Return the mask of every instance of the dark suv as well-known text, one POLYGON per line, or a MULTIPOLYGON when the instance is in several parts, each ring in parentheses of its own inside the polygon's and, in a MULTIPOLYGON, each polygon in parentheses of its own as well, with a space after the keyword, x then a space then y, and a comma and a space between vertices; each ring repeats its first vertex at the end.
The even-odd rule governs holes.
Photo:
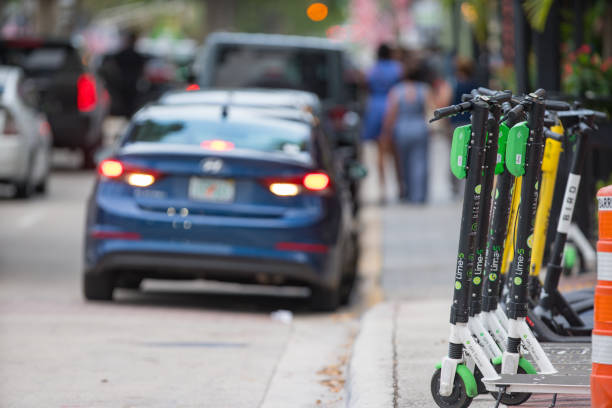
POLYGON ((84 64, 78 51, 68 41, 29 39, 16 39, 14 40, 0 40, 0 60, 2 64, 18 66, 24 70, 26 77, 33 81, 40 94, 40 110, 46 114, 52 130, 54 146, 82 150, 84 158, 83 167, 95 167, 93 154, 100 145, 102 140, 102 124, 108 110, 108 95, 101 82, 84 64))
MULTIPOLYGON (((194 73, 197 84, 204 88, 261 88, 294 89, 312 92, 320 98, 322 106, 324 125, 330 131, 336 150, 336 154, 345 157, 347 162, 359 160, 360 148, 360 126, 359 105, 357 101, 357 89, 356 72, 350 63, 344 47, 340 44, 323 38, 265 34, 225 33, 220 32, 209 35, 203 48, 196 58, 194 65, 194 73)), ((357 192, 356 182, 350 187, 355 197, 357 192)))

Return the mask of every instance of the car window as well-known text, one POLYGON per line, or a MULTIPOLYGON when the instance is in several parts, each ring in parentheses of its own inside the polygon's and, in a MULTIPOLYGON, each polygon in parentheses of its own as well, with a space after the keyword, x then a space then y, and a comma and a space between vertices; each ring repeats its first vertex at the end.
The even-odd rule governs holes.
POLYGON ((198 145, 210 149, 210 142, 220 142, 221 150, 232 149, 244 149, 268 152, 282 152, 292 156, 308 155, 310 134, 310 127, 302 123, 284 122, 278 126, 260 123, 241 123, 226 121, 218 122, 214 121, 183 119, 148 119, 135 122, 125 144, 140 143, 138 142, 198 145))
POLYGON ((214 87, 232 88, 247 87, 281 88, 305 90, 315 93, 322 99, 326 99, 330 91, 330 63, 327 51, 292 48, 259 47, 243 45, 218 45, 212 79, 214 87))
POLYGON ((23 47, 13 46, 9 44, 7 47, 1 47, 0 54, 0 61, 5 64, 18 66, 22 68, 30 75, 43 75, 50 72, 69 71, 80 71, 82 68, 80 58, 77 51, 69 47, 55 46, 23 47))

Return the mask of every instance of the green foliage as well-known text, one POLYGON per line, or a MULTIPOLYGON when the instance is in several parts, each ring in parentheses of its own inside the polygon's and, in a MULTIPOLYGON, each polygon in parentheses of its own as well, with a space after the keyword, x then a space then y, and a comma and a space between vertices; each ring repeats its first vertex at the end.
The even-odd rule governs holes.
POLYGON ((563 83, 564 91, 570 94, 580 96, 586 95, 590 97, 598 97, 596 96, 609 97, 612 93, 612 56, 602 61, 601 56, 597 53, 592 51, 590 46, 585 44, 574 52, 568 54, 565 59, 563 78, 563 83))
POLYGON ((237 31, 308 35, 325 35, 325 31, 331 26, 342 23, 345 19, 348 6, 348 0, 326 0, 321 2, 328 6, 328 15, 323 21, 317 22, 311 21, 306 14, 307 7, 315 1, 309 0, 288 1, 266 0, 240 0, 239 6, 236 10, 236 22, 235 27, 237 31))
POLYGON ((549 12, 554 0, 526 0, 523 5, 528 19, 530 23, 533 28, 539 31, 543 31, 544 30, 549 12))

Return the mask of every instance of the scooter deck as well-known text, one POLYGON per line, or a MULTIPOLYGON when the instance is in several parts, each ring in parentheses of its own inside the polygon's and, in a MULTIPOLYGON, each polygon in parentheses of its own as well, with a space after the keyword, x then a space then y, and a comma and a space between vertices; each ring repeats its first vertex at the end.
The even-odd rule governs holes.
POLYGON ((590 370, 582 375, 565 375, 561 373, 550 375, 546 375, 538 374, 534 375, 526 374, 520 374, 510 375, 502 374, 500 379, 491 381, 482 380, 489 390, 493 386, 497 388, 506 387, 505 392, 510 393, 518 392, 539 393, 568 394, 577 394, 590 395, 590 370))
POLYGON ((591 345, 582 343, 542 343, 542 347, 555 367, 559 372, 551 375, 535 374, 521 374, 509 375, 503 374, 500 379, 492 381, 482 380, 486 385, 498 387, 507 387, 505 392, 520 392, 566 394, 590 394, 591 354, 591 345))

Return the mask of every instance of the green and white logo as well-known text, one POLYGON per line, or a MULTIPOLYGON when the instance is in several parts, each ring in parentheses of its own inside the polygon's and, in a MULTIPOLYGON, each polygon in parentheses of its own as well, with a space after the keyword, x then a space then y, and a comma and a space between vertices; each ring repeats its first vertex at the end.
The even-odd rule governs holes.
POLYGON ((497 279, 497 275, 495 273, 491 273, 490 275, 489 273, 489 280, 493 282, 494 281, 497 279))
POLYGON ((481 186, 480 184, 475 187, 475 192, 476 194, 480 194, 481 192, 481 186))
POLYGON ((481 282, 481 278, 477 276, 477 277, 474 278, 473 281, 475 285, 479 285, 481 282))
POLYGON ((520 286, 522 282, 522 278, 520 277, 515 277, 514 280, 514 284, 518 286, 519 284, 520 286))
POLYGON ((457 290, 461 289, 462 285, 461 286, 461 282, 457 281, 456 280, 455 285, 456 290, 457 290))
POLYGON ((528 237, 527 242, 527 244, 529 248, 532 248, 534 237, 534 235, 532 234, 528 237))

